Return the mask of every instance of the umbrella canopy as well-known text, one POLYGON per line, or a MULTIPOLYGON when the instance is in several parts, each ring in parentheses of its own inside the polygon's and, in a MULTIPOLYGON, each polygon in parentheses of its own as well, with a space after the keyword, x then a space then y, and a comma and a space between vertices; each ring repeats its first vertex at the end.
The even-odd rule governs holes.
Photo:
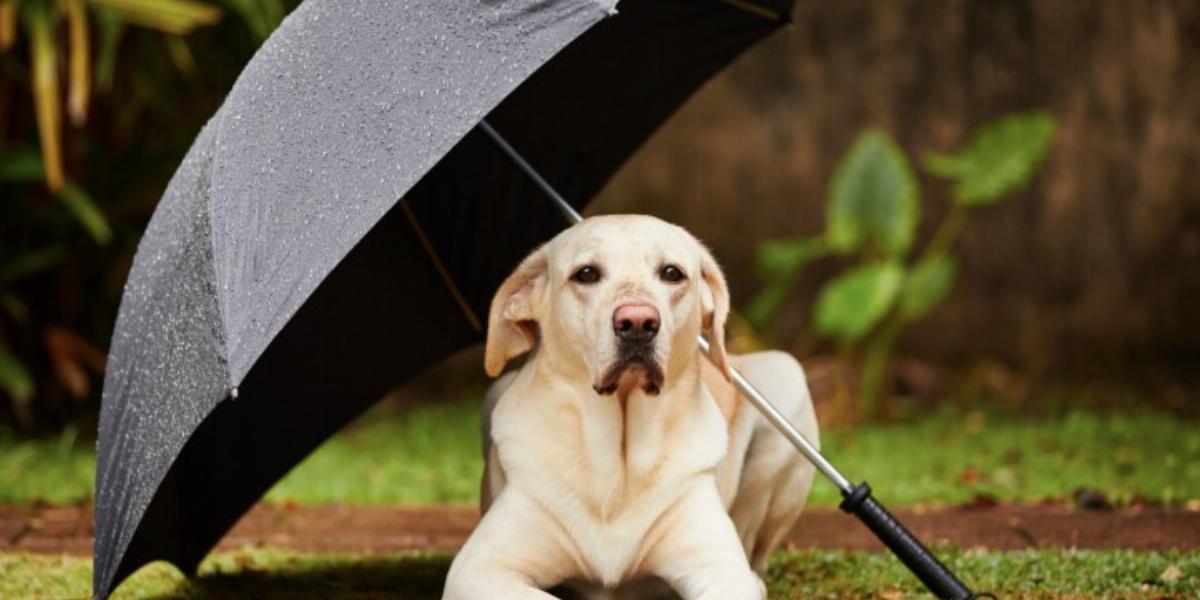
POLYGON ((484 117, 553 184, 582 206, 661 122, 714 72, 786 21, 792 0, 622 0, 580 0, 491 2, 308 0, 290 15, 247 66, 223 105, 203 129, 166 191, 140 245, 119 311, 103 390, 95 500, 94 595, 103 598, 125 577, 145 562, 164 558, 190 573, 229 527, 276 481, 321 442, 400 382, 468 344, 481 341, 490 294, 521 256, 561 228, 561 216, 476 126, 484 117))

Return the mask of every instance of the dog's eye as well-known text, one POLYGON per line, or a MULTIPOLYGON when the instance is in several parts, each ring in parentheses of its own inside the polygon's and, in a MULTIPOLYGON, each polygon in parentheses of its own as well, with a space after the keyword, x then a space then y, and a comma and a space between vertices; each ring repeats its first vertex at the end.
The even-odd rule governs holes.
POLYGON ((677 283, 683 281, 686 277, 682 270, 676 266, 670 264, 665 266, 661 269, 659 274, 661 279, 670 283, 677 283))
POLYGON ((574 272, 571 278, 574 281, 583 284, 589 284, 596 283, 600 278, 600 272, 596 267, 589 265, 585 265, 574 272))

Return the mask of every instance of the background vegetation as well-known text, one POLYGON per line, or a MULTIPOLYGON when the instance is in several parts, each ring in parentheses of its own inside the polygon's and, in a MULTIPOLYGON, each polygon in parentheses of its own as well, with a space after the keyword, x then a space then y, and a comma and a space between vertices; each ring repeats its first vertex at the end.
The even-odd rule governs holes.
MULTIPOLYGON (((708 86, 652 139, 593 205, 600 211, 647 211, 684 224, 713 246, 732 280, 736 305, 743 306, 763 286, 753 267, 758 240, 818 235, 826 226, 826 196, 838 163, 866 127, 883 131, 910 157, 959 149, 983 123, 1040 107, 1058 122, 1054 146, 1028 189, 973 216, 958 246, 958 282, 943 305, 898 337, 898 355, 952 368, 973 385, 991 388, 998 397, 1024 396, 1035 405, 1042 385, 1053 380, 1095 386, 1134 385, 1160 404, 1195 411, 1200 363, 1200 216, 1200 106, 1200 4, 1153 0, 1136 3, 1106 0, 1082 4, 1012 0, 985 2, 903 0, 883 3, 857 0, 835 3, 798 3, 793 26, 746 55, 708 86)), ((852 261, 834 257, 813 266, 784 301, 773 338, 802 358, 834 351, 832 343, 815 333, 813 310, 821 285, 852 261)), ((935 175, 916 170, 924 201, 914 244, 924 245, 953 204, 952 189, 935 175)))
POLYGON ((277 0, 0 0, 0 203, 0 424, 27 431, 55 430, 77 420, 83 432, 93 428, 106 352, 123 284, 141 233, 167 182, 201 125, 215 110, 246 61, 294 3, 277 0))
MULTIPOLYGON (((809 263, 830 256, 854 257, 855 263, 823 285, 817 296, 813 314, 814 331, 838 342, 841 361, 861 365, 861 382, 857 389, 862 417, 877 417, 877 400, 888 377, 892 351, 903 330, 938 307, 955 286, 959 261, 954 249, 971 209, 988 206, 1026 188, 1049 150, 1055 127, 1053 115, 1040 111, 1010 116, 982 126, 961 150, 951 155, 931 154, 924 159, 926 171, 953 181, 952 204, 926 245, 918 253, 913 246, 922 211, 922 191, 907 156, 885 133, 870 130, 861 135, 834 171, 828 195, 825 231, 817 236, 771 240, 759 244, 755 265, 765 287, 748 304, 746 317, 768 341, 777 331, 775 319, 809 263)), ((843 403, 851 395, 843 376, 837 390, 843 403)))
MULTIPOLYGON (((732 280, 736 304, 747 308, 758 334, 804 358, 816 355, 880 356, 893 347, 902 358, 895 373, 882 373, 867 359, 846 379, 876 381, 864 390, 921 395, 966 386, 1035 404, 1044 386, 1067 382, 1136 392, 1122 396, 1187 414, 1199 412, 1200 323, 1193 305, 1200 291, 1200 169, 1191 168, 1200 157, 1200 76, 1187 67, 1200 53, 1200 8, 1157 0, 1136 5, 1111 0, 1087 7, 1024 2, 967 3, 902 1, 798 7, 795 25, 747 55, 698 94, 630 163, 594 204, 594 212, 643 211, 681 222, 714 246, 732 280), (858 189, 838 166, 842 156, 857 157, 920 157, 969 147, 972 132, 987 122, 1037 107, 1057 132, 1040 171, 1025 172, 1002 204, 979 211, 951 257, 913 257, 904 269, 935 285, 952 273, 956 283, 916 327, 898 328, 900 310, 885 310, 861 340, 847 345, 847 329, 817 318, 823 288, 829 306, 854 306, 837 300, 837 275, 882 256, 878 251, 938 246, 938 224, 955 224, 964 195, 940 177, 962 175, 953 162, 919 160, 925 169, 900 170, 905 189, 920 190, 920 209, 876 215, 878 227, 903 233, 893 244, 839 245, 841 225, 825 216, 826 190, 858 189), (765 288, 756 270, 827 253, 832 248, 800 243, 758 247, 763 240, 834 240, 841 250, 790 277, 788 269, 771 273, 768 312, 749 300, 765 288)), ((201 125, 216 108, 249 56, 296 2, 292 0, 0 0, 0 282, 0 425, 21 430, 55 432, 72 422, 86 439, 93 426, 105 356, 116 307, 137 241, 167 181, 201 125)), ((480 383, 474 363, 454 377, 480 383)))

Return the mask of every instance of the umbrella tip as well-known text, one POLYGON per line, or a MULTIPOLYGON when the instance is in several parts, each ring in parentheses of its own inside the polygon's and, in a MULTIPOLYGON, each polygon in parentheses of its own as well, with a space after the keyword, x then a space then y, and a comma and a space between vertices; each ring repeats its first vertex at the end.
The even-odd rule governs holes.
POLYGON ((236 386, 231 389, 230 394, 230 399, 233 400, 237 400, 239 394, 239 390, 236 386))

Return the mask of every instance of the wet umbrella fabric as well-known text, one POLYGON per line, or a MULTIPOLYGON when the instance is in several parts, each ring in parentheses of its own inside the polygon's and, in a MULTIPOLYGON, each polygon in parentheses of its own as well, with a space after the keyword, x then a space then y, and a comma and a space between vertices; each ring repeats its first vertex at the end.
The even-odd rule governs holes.
POLYGON ((201 132, 164 194, 136 255, 113 336, 101 410, 95 506, 94 595, 105 598, 118 582, 146 562, 164 558, 190 573, 235 520, 300 459, 391 388, 449 354, 482 339, 482 319, 494 288, 522 255, 560 229, 561 217, 475 126, 485 117, 555 185, 580 204, 586 202, 650 133, 702 83, 745 49, 781 26, 790 11, 790 0, 624 0, 614 16, 613 1, 492 2, 308 0, 289 16, 248 65, 223 105, 201 132))

